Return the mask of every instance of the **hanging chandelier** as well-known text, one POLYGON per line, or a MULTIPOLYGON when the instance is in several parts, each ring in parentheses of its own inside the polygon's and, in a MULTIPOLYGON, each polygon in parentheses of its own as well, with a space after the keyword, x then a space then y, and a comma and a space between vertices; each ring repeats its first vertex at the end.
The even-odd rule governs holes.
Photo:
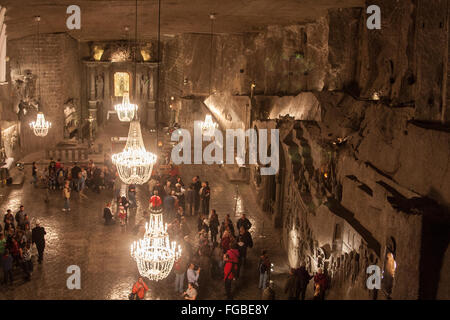
POLYGON ((116 165, 120 179, 126 184, 145 184, 150 178, 153 167, 156 161, 156 155, 150 152, 146 151, 142 136, 140 124, 138 120, 133 120, 130 124, 129 132, 126 145, 123 151, 120 153, 112 155, 112 162, 116 165))
POLYGON ((154 281, 158 281, 166 278, 169 274, 173 266, 175 260, 179 258, 181 254, 181 247, 176 245, 176 242, 170 242, 168 233, 167 232, 167 224, 164 225, 163 220, 162 209, 156 209, 152 208, 150 211, 150 220, 146 224, 144 238, 134 242, 131 246, 131 255, 137 264, 140 275, 154 281))
MULTIPOLYGON (((33 131, 36 136, 43 137, 47 135, 50 127, 51 129, 51 123, 45 120, 44 114, 38 111, 36 121, 30 122, 30 127, 33 131)), ((38 91, 39 89, 38 110, 39 110, 41 106, 41 101, 40 78, 40 38, 39 25, 41 20, 40 16, 35 16, 35 21, 37 22, 37 26, 38 52, 38 91)))
POLYGON ((31 129, 33 129, 35 135, 38 136, 43 137, 47 135, 48 133, 49 128, 51 127, 51 123, 50 122, 45 120, 44 114, 42 112, 38 112, 36 121, 31 122, 30 125, 31 129))
POLYGON ((135 104, 131 104, 130 102, 129 95, 128 91, 123 93, 123 98, 122 103, 115 105, 114 107, 117 113, 119 120, 125 122, 129 122, 133 120, 138 109, 138 106, 135 104))
POLYGON ((206 114, 205 119, 201 124, 202 134, 205 136, 211 137, 214 136, 214 133, 216 129, 218 126, 218 124, 212 120, 212 116, 211 115, 207 115, 206 114))

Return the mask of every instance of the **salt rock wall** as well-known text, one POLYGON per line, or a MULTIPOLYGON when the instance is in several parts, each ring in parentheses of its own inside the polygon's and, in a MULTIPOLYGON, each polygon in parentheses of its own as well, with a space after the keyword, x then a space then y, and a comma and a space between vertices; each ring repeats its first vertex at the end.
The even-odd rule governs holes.
MULTIPOLYGON (((42 110, 47 120, 51 122, 52 126, 47 136, 42 138, 34 135, 28 124, 36 119, 36 111, 29 111, 22 121, 21 137, 22 145, 22 151, 26 153, 38 151, 53 146, 63 138, 64 120, 63 105, 68 99, 73 98, 80 102, 81 69, 79 63, 77 48, 77 41, 64 33, 59 34, 49 34, 41 35, 40 44, 40 73, 37 58, 37 49, 38 45, 37 36, 32 36, 8 42, 8 54, 11 58, 10 65, 11 74, 20 75, 29 70, 36 79, 35 93, 37 98, 39 79, 40 83, 42 102, 42 110)), ((13 103, 17 104, 21 98, 14 93, 13 103)))

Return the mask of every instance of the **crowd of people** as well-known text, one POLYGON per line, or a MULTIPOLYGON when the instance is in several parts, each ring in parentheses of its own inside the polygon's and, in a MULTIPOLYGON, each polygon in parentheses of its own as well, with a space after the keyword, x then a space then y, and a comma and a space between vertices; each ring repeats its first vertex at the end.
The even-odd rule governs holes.
MULTIPOLYGON (((182 255, 174 264, 173 270, 175 275, 174 288, 176 293, 189 300, 195 300, 205 291, 201 290, 212 280, 223 281, 226 299, 233 299, 232 285, 234 280, 238 279, 246 265, 248 250, 253 247, 253 241, 250 231, 253 225, 244 213, 235 223, 226 213, 221 222, 216 210, 210 208, 211 191, 208 181, 201 181, 199 176, 193 177, 189 184, 184 182, 177 167, 171 164, 168 171, 163 174, 156 167, 148 184, 150 194, 149 207, 163 207, 164 220, 168 222, 168 231, 170 238, 182 246, 182 255), (192 225, 196 225, 196 230, 191 230, 192 225)), ((98 168, 91 159, 85 167, 75 162, 68 168, 59 160, 51 161, 40 176, 35 162, 32 167, 32 183, 37 187, 40 183, 49 190, 62 190, 64 202, 63 211, 70 211, 70 199, 73 191, 78 192, 80 200, 88 198, 84 192, 86 188, 98 193, 103 189, 113 190, 115 202, 107 202, 102 214, 106 225, 113 225, 117 220, 123 227, 128 225, 129 209, 137 208, 136 193, 136 186, 131 185, 124 187, 115 169, 110 163, 98 168)), ((31 245, 35 243, 38 251, 38 263, 42 262, 45 243, 45 231, 36 221, 36 227, 30 232, 30 220, 22 206, 14 218, 9 209, 4 218, 4 228, 0 227, 0 250, 4 275, 4 283, 12 282, 12 269, 18 267, 22 268, 26 281, 30 279, 33 269, 31 245)), ((324 299, 328 279, 320 270, 314 277, 309 274, 303 264, 299 269, 291 269, 284 291, 289 299, 304 299, 307 286, 310 280, 314 278, 314 299, 324 299)), ((260 255, 257 271, 259 275, 258 287, 263 291, 263 298, 274 298, 273 288, 270 284, 271 262, 266 249, 260 255)), ((143 299, 148 287, 140 277, 133 287, 130 299, 143 299)), ((143 236, 149 216, 149 210, 143 209, 143 218, 134 228, 135 234, 143 236)))
POLYGON ((22 204, 14 216, 10 209, 7 210, 3 220, 3 227, 0 222, 0 248, 1 264, 4 276, 3 283, 5 286, 13 284, 14 278, 15 270, 19 269, 23 271, 23 277, 26 282, 31 280, 31 276, 34 268, 33 261, 33 255, 32 246, 35 245, 38 253, 38 263, 42 264, 45 246, 45 229, 40 226, 39 220, 35 220, 35 227, 31 230, 31 223, 29 215, 25 212, 25 208, 22 204))
POLYGON ((106 164, 101 168, 97 166, 91 159, 86 166, 82 166, 75 162, 70 166, 65 166, 63 162, 59 159, 55 161, 51 158, 49 165, 40 171, 35 161, 32 165, 32 178, 31 182, 36 187, 47 188, 47 193, 46 202, 49 202, 49 191, 54 190, 62 190, 64 202, 63 211, 70 211, 70 201, 73 191, 78 192, 80 199, 89 199, 85 193, 86 188, 98 193, 103 189, 113 189, 115 180, 119 180, 113 166, 106 164))

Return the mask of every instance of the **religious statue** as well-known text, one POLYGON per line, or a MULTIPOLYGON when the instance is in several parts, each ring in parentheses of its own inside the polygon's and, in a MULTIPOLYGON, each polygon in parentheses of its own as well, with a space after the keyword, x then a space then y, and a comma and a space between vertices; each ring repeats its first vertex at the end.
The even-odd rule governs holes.
POLYGON ((143 74, 140 80, 140 90, 142 98, 142 99, 146 100, 148 99, 149 83, 149 78, 147 74, 143 74))
POLYGON ((67 138, 72 138, 76 133, 78 126, 79 121, 75 103, 74 104, 74 99, 70 99, 68 100, 67 100, 63 107, 64 117, 64 137, 67 138))
POLYGON ((101 75, 97 75, 95 80, 96 90, 96 99, 99 100, 103 99, 104 95, 104 85, 103 74, 99 74, 101 75))

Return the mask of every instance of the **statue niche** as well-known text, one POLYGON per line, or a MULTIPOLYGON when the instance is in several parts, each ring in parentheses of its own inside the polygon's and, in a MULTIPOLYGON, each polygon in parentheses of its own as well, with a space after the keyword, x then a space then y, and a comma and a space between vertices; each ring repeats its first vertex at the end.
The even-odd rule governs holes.
POLYGON ((96 76, 95 81, 96 96, 96 100, 103 100, 104 96, 104 78, 103 74, 100 74, 96 76))
POLYGON ((147 74, 143 74, 141 77, 140 82, 140 88, 141 96, 143 100, 148 100, 149 94, 149 87, 150 79, 148 75, 147 74))

